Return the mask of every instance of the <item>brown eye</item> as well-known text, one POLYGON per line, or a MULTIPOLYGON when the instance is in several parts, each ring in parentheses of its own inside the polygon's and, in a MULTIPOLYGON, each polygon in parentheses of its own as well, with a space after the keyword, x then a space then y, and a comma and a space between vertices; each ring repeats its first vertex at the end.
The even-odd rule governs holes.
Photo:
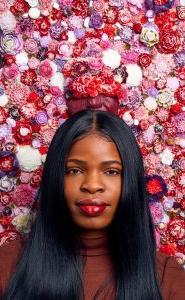
POLYGON ((115 169, 110 169, 105 172, 108 173, 108 175, 113 176, 121 174, 120 173, 120 171, 115 169))
POLYGON ((70 174, 75 175, 80 173, 82 171, 78 168, 66 168, 65 172, 66 174, 70 174))

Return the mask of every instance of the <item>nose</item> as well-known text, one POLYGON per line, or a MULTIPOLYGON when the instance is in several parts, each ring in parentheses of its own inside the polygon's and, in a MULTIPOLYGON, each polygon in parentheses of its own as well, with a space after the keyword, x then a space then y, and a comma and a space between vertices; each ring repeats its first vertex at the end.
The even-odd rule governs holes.
POLYGON ((101 176, 96 173, 92 173, 91 171, 91 174, 86 175, 81 185, 81 191, 83 192, 87 192, 93 194, 99 192, 101 193, 104 192, 105 188, 105 186, 101 179, 101 176))

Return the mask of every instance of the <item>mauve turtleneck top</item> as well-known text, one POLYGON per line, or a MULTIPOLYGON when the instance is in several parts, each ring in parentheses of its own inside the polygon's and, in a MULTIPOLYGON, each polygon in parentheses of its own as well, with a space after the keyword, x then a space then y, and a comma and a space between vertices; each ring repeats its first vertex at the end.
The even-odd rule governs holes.
MULTIPOLYGON (((84 247, 81 251, 81 254, 85 260, 85 264, 83 274, 84 290, 85 300, 94 300, 94 297, 98 295, 97 300, 115 300, 116 285, 113 265, 109 251, 107 236, 102 236, 98 238, 83 238, 84 247), (101 291, 101 287, 106 287, 101 291)), ((179 266, 173 257, 169 257, 164 254, 157 252, 156 266, 163 297, 163 300, 185 300, 185 270, 179 266)), ((10 277, 15 268, 17 262, 21 255, 23 245, 23 241, 19 240, 15 240, 3 245, 0 249, 0 296, 1 296, 10 277)))

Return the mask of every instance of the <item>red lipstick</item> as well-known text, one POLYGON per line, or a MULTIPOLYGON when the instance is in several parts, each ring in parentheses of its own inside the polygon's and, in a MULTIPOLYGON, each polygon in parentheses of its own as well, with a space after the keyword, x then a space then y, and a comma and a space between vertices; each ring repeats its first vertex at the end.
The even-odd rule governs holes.
POLYGON ((84 200, 79 200, 76 204, 83 213, 89 216, 96 216, 102 214, 109 205, 105 202, 100 199, 82 199, 84 200))

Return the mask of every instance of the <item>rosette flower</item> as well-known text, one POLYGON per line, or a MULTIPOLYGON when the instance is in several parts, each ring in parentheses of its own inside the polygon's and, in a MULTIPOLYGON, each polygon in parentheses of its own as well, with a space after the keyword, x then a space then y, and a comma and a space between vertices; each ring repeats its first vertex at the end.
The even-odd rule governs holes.
POLYGON ((151 175, 153 176, 146 176, 146 188, 148 195, 148 200, 152 202, 152 201, 156 201, 163 197, 167 192, 167 186, 164 180, 161 176, 155 175, 151 175))
POLYGON ((23 42, 21 37, 12 33, 1 33, 0 38, 0 52, 4 54, 10 54, 14 55, 18 54, 21 50, 23 46, 23 42))
POLYGON ((0 178, 6 175, 14 177, 12 176, 14 176, 18 173, 19 169, 19 164, 15 154, 13 152, 9 151, 0 151, 0 178))

